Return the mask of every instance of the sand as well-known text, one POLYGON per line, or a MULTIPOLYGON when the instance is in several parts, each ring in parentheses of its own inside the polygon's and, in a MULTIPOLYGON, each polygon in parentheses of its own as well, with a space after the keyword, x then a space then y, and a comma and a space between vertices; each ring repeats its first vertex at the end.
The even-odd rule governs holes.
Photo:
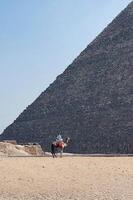
POLYGON ((133 157, 71 157, 56 158, 54 159, 50 157, 20 157, 13 158, 5 157, 0 157, 0 200, 67 200, 133 200, 133 157))

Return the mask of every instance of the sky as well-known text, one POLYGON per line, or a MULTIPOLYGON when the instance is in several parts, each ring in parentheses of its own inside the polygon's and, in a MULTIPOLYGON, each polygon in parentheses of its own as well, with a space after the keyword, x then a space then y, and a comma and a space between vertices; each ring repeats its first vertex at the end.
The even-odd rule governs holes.
POLYGON ((120 11, 124 9, 132 0, 54 0, 0 0, 0 133, 2 133, 5 128, 14 121, 23 110, 29 105, 56 79, 57 75, 61 74, 66 68, 93 39, 118 15, 120 11))

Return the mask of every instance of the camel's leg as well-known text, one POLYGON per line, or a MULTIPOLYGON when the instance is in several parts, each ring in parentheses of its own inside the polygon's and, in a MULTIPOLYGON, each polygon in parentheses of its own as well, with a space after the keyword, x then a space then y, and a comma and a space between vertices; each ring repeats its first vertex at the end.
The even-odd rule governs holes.
POLYGON ((63 153, 63 149, 64 148, 60 149, 60 158, 62 158, 63 153))
POLYGON ((51 146, 51 150, 52 156, 53 158, 57 157, 55 153, 55 147, 53 143, 51 146))
POLYGON ((52 153, 52 157, 54 158, 58 158, 57 157, 56 153, 52 153))
POLYGON ((57 158, 56 152, 54 155, 55 158, 57 158))
POLYGON ((52 152, 52 157, 55 158, 57 156, 53 153, 52 152))

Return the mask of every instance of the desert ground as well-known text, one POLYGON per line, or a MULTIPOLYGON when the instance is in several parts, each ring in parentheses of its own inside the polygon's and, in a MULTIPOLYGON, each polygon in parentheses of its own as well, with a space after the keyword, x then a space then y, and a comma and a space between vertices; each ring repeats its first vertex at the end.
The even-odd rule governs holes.
POLYGON ((0 200, 133 200, 133 157, 69 157, 57 158, 53 159, 52 157, 4 157, 0 156, 0 200))

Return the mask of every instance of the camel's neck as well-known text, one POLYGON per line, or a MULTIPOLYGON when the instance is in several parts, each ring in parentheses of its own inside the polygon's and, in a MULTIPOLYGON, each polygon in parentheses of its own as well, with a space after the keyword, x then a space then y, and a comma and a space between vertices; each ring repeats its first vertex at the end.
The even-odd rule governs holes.
POLYGON ((67 147, 68 142, 69 144, 69 139, 67 137, 66 140, 64 142, 67 147))

